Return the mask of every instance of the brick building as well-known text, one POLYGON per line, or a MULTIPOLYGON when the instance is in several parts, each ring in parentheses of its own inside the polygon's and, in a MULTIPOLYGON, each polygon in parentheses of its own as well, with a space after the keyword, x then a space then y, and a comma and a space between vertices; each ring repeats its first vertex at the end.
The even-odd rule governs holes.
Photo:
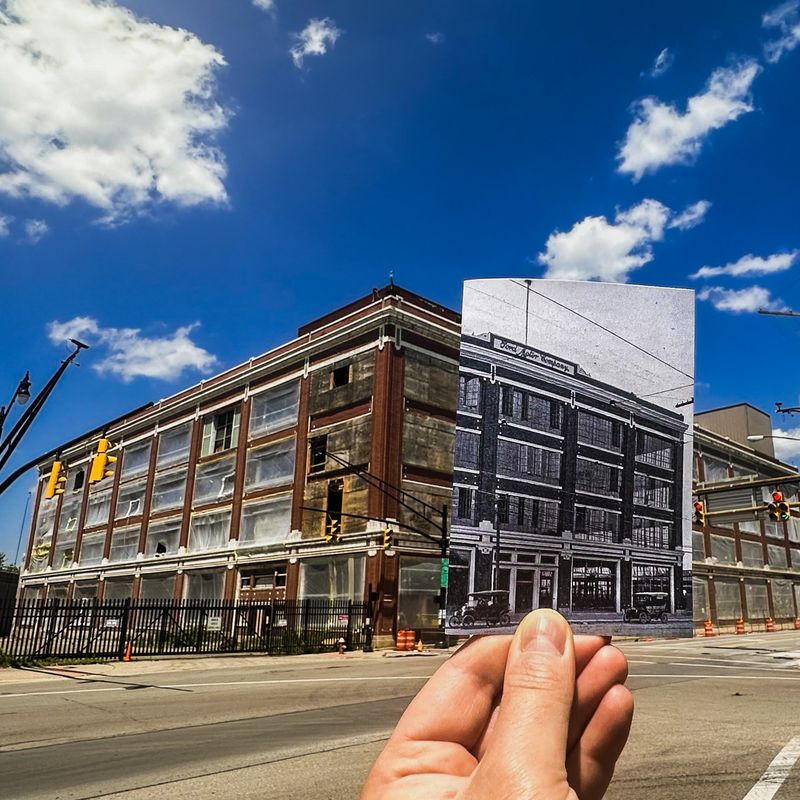
POLYGON ((785 522, 769 519, 767 508, 773 491, 780 490, 789 503, 798 503, 798 474, 796 468, 775 458, 771 436, 771 422, 767 414, 746 403, 695 414, 695 435, 694 490, 696 498, 703 502, 706 510, 706 525, 695 522, 693 529, 693 587, 695 626, 700 629, 708 618, 717 629, 732 631, 739 616, 750 630, 764 630, 766 617, 772 617, 778 627, 792 627, 796 617, 800 615, 800 518, 794 516, 785 522), (748 436, 762 437, 755 442, 748 440, 748 436))
POLYGON ((364 600, 370 589, 377 593, 376 635, 388 637, 399 624, 431 629, 437 625, 440 556, 436 544, 401 528, 403 524, 439 532, 344 465, 354 465, 437 509, 450 504, 460 316, 455 312, 391 284, 300 328, 297 338, 112 424, 105 432, 117 459, 112 476, 93 484, 86 478, 100 435, 89 436, 63 450, 60 457, 68 466, 66 491, 48 500, 44 491, 53 462, 42 463, 21 587, 24 597, 95 598, 287 599, 320 598, 364 600), (381 548, 385 520, 396 520, 401 527, 390 549, 381 548), (333 520, 342 528, 338 543, 325 542, 333 520))
POLYGON ((462 337, 455 467, 449 609, 453 611, 466 601, 468 592, 492 589, 509 590, 511 610, 516 619, 533 607, 554 607, 571 617, 588 611, 612 620, 631 602, 633 592, 650 591, 669 593, 669 613, 685 610, 686 599, 683 591, 683 469, 686 426, 681 415, 590 377, 578 364, 493 334, 462 337))

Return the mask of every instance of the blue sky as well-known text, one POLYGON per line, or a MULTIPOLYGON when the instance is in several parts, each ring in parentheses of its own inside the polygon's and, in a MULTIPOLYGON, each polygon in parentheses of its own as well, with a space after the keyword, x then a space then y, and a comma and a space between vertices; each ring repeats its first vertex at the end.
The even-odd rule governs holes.
MULTIPOLYGON (((298 325, 387 282, 390 269, 399 284, 457 308, 463 278, 523 275, 619 280, 698 288, 697 408, 745 400, 770 411, 775 401, 799 402, 792 371, 767 366, 779 358, 790 364, 797 347, 800 320, 755 314, 758 308, 800 307, 797 217, 800 39, 798 3, 540 3, 518 2, 305 2, 301 0, 137 0, 100 8, 88 0, 0 0, 0 262, 5 302, 1 322, 0 392, 9 394, 27 368, 39 387, 69 350, 59 341, 74 332, 93 346, 68 373, 14 458, 16 465, 134 407, 162 397, 292 337, 298 325)), ((0 497, 0 549, 13 557, 31 475, 0 497)), ((791 418, 778 418, 784 432, 794 428, 791 418)))

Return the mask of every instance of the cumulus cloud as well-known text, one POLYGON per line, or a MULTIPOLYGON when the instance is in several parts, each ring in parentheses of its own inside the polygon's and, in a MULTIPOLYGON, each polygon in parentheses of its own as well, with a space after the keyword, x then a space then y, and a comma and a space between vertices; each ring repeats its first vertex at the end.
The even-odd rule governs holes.
POLYGON ((141 329, 102 327, 94 317, 78 316, 65 322, 53 321, 47 327, 49 339, 56 345, 72 338, 82 340, 101 350, 106 355, 92 365, 99 374, 109 374, 128 382, 138 377, 144 377, 171 380, 178 379, 187 369, 207 374, 217 363, 216 357, 192 341, 190 334, 200 323, 180 327, 173 333, 162 336, 143 336, 141 329))
POLYGON ((769 290, 758 286, 752 286, 740 290, 736 290, 719 287, 708 287, 700 291, 697 296, 699 300, 708 301, 718 310, 733 313, 755 313, 761 309, 775 311, 786 310, 786 306, 779 299, 771 297, 769 290))
POLYGON ((727 275, 735 277, 765 275, 788 270, 795 262, 800 251, 794 251, 777 253, 764 257, 748 254, 733 262, 720 266, 704 266, 688 277, 698 279, 727 275))
POLYGON ((425 38, 430 42, 435 45, 442 43, 444 39, 444 34, 440 32, 434 32, 432 33, 426 33, 425 38))
POLYGON ((800 41, 800 0, 790 0, 764 14, 762 18, 762 25, 766 28, 776 28, 779 34, 777 39, 767 42, 764 46, 765 57, 769 63, 776 63, 786 53, 794 49, 800 41))
POLYGON ((1 0, 0 11, 0 192, 13 197, 36 197, 62 206, 78 198, 101 210, 104 222, 116 222, 161 200, 187 207, 205 202, 222 203, 227 199, 224 183, 226 168, 223 153, 214 143, 215 135, 227 126, 228 115, 215 98, 215 75, 225 62, 221 54, 189 32, 141 20, 125 8, 99 0, 1 0))
POLYGON ((329 45, 333 46, 341 34, 341 30, 337 28, 333 20, 329 18, 322 19, 311 19, 305 29, 298 34, 293 34, 296 43, 289 49, 295 66, 301 68, 305 57, 311 55, 320 56, 326 53, 329 45))
POLYGON ((776 458, 789 463, 796 463, 800 458, 800 427, 784 429, 778 427, 773 429, 773 443, 776 458), (776 438, 778 437, 787 437, 785 438, 776 438))
POLYGON ((30 219, 25 222, 24 226, 25 234, 28 240, 34 244, 41 240, 42 237, 47 234, 49 228, 45 221, 36 219, 30 219))
POLYGON ((538 254, 538 261, 547 267, 544 277, 556 279, 626 282, 632 271, 645 265, 653 259, 652 244, 663 239, 666 228, 686 228, 699 223, 705 210, 700 214, 697 209, 698 203, 677 214, 660 202, 652 199, 647 199, 625 210, 618 210, 612 223, 604 216, 589 216, 578 222, 567 232, 556 231, 549 236, 544 251, 538 254), (692 225, 686 222, 693 219, 692 225))
POLYGON ((750 87, 761 69, 755 61, 749 60, 735 66, 717 69, 711 76, 703 92, 689 98, 685 112, 651 97, 642 99, 635 106, 634 119, 618 152, 619 172, 631 174, 637 181, 646 173, 651 173, 666 165, 691 162, 699 154, 707 135, 753 109, 750 97, 750 87))
POLYGON ((674 56, 668 48, 663 48, 656 58, 648 74, 652 77, 659 77, 665 73, 671 66, 674 60, 674 56))
POLYGON ((258 8, 265 11, 270 11, 274 9, 275 5, 274 0, 252 0, 253 5, 258 8))

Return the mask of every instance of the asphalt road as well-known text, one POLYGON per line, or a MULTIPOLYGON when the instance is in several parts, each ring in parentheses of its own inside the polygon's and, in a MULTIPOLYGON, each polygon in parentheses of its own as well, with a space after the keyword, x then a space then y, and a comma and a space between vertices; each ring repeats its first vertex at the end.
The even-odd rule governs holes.
MULTIPOLYGON (((409 700, 446 655, 393 657, 353 655, 273 659, 256 657, 120 664, 69 669, 56 674, 0 672, 0 798, 49 800, 227 798, 248 800, 276 794, 284 798, 356 799, 365 774, 409 700)), ((789 800, 800 796, 800 725, 800 633, 788 632, 735 637, 622 644, 632 666, 629 684, 636 697, 637 710, 631 738, 607 797, 612 800, 683 799, 789 800), (761 777, 782 750, 782 759, 761 784, 761 777)))

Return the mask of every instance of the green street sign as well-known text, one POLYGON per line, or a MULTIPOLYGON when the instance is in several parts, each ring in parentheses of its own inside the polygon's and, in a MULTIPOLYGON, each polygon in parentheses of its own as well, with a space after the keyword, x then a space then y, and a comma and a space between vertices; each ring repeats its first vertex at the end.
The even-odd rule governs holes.
POLYGON ((447 588, 448 584, 449 558, 441 558, 441 577, 440 586, 443 588, 447 588))

